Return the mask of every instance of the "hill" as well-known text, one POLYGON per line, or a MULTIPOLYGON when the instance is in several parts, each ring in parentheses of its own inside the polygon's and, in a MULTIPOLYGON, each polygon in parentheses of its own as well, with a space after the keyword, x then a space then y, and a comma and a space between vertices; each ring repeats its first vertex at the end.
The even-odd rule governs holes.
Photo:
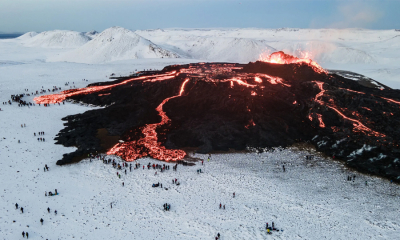
POLYGON ((92 39, 84 33, 72 31, 62 30, 56 30, 52 31, 48 31, 42 32, 36 35, 33 33, 28 33, 20 37, 24 40, 23 44, 28 47, 32 47, 55 48, 75 48, 83 45, 92 39))
POLYGON ((49 60, 52 61, 60 61, 86 63, 101 63, 120 60, 152 58, 179 58, 179 55, 171 51, 162 48, 152 42, 129 30, 119 27, 113 27, 105 30, 96 36, 93 40, 78 48, 70 52, 66 53, 49 60))

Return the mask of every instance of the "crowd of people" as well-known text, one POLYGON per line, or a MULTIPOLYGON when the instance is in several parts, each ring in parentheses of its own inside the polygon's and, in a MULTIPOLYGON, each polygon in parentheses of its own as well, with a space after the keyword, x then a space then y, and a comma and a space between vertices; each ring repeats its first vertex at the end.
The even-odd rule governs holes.
MULTIPOLYGON (((25 92, 27 93, 15 94, 11 95, 11 100, 10 100, 7 102, 3 102, 3 106, 4 105, 8 104, 11 105, 13 101, 17 103, 19 107, 29 106, 36 106, 35 103, 31 102, 26 102, 28 101, 23 100, 24 97, 40 95, 40 94, 49 93, 53 93, 61 90, 61 87, 53 86, 52 89, 44 89, 43 85, 42 88, 33 92, 29 93, 29 89, 25 89, 25 92)), ((48 104, 44 104, 47 106, 48 106, 48 104)), ((41 105, 39 104, 38 104, 39 106, 41 105)))

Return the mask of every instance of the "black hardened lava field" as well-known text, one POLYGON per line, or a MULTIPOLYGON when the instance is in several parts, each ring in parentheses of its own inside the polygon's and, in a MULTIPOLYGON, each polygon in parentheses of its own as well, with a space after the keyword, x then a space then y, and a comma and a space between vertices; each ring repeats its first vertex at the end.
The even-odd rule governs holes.
POLYGON ((56 164, 66 164, 96 151, 119 156, 128 161, 147 156, 166 161, 182 160, 186 154, 184 149, 194 148, 201 153, 207 153, 212 151, 243 150, 247 147, 264 148, 281 146, 286 147, 296 143, 307 142, 314 144, 317 149, 329 156, 345 161, 347 165, 361 171, 400 181, 396 178, 400 173, 400 150, 399 146, 400 132, 400 90, 394 90, 382 85, 368 85, 334 74, 330 74, 312 61, 305 61, 277 52, 275 57, 280 61, 259 61, 247 64, 219 63, 203 63, 167 66, 161 71, 140 72, 128 77, 120 78, 113 82, 92 84, 85 88, 63 91, 62 93, 38 97, 34 100, 39 103, 53 103, 69 100, 103 107, 80 114, 64 117, 66 127, 57 136, 58 143, 67 146, 76 146, 78 151, 65 155, 56 164))

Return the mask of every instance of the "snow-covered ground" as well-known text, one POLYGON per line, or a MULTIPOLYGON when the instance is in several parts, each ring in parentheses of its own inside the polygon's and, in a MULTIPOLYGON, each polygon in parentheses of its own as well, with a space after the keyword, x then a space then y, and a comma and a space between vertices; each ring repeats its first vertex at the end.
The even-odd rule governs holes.
MULTIPOLYGON (((305 160, 308 152, 292 149, 263 153, 214 154, 208 163, 206 155, 195 154, 196 158, 204 159, 204 166, 198 161, 195 166, 178 166, 178 171, 169 170, 155 175, 155 170, 132 170, 118 178, 116 172, 121 172, 101 162, 85 160, 77 164, 66 166, 55 166, 56 162, 63 154, 75 150, 54 144, 54 137, 63 127, 62 117, 86 111, 92 107, 68 103, 64 105, 21 107, 14 103, 10 105, 0 105, 0 178, 1 184, 0 203, 0 239, 22 239, 22 231, 29 232, 29 238, 35 239, 214 239, 219 231, 222 240, 233 239, 396 239, 400 236, 399 207, 400 186, 378 178, 363 175, 345 168, 341 163, 318 156, 313 160, 305 160), (280 231, 267 236, 265 228, 265 222, 274 224, 280 231), (33 132, 45 131, 45 142, 39 142, 33 132), (45 191, 53 191, 57 190, 61 195, 45 198, 45 191), (163 212, 163 203, 171 203, 171 211, 163 212), (166 189, 152 188, 151 184, 161 182, 166 189), (24 208, 24 214, 15 209, 15 203, 24 208), (345 180, 350 175, 357 175, 354 182, 345 180), (181 184, 177 186, 171 183, 175 177, 181 184), (44 173, 43 168, 46 163, 51 170, 44 173), (226 206, 225 210, 219 209, 220 202, 226 206), (200 168, 205 172, 200 174, 195 171, 200 168), (283 163, 286 167, 286 172, 281 171, 283 163), (40 218, 44 219, 43 227, 39 222, 40 218), (51 213, 46 212, 49 206, 51 213), (234 191, 237 197, 232 197, 234 191)), ((184 58, 164 59, 140 59, 108 62, 101 64, 87 64, 64 62, 47 62, 48 58, 71 51, 71 48, 45 47, 27 47, 23 40, 0 40, 0 102, 8 101, 11 94, 27 93, 56 86, 66 89, 72 86, 83 87, 90 83, 108 80, 109 74, 124 75, 136 70, 159 69, 167 65, 200 61, 184 58)), ((155 163, 164 163, 151 159, 139 159, 140 164, 155 163)), ((163 48, 155 39, 142 35, 163 48)), ((32 100, 32 96, 24 99, 32 100)))

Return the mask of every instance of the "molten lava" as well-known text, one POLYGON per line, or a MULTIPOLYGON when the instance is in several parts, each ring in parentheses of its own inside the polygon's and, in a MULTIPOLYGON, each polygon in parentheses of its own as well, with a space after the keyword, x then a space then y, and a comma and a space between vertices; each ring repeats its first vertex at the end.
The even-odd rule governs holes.
POLYGON ((304 64, 308 65, 313 68, 316 72, 321 73, 327 73, 327 71, 325 70, 318 64, 314 61, 308 58, 298 58, 291 55, 286 54, 282 51, 278 51, 280 52, 275 52, 268 56, 264 57, 261 54, 259 60, 260 61, 277 64, 304 64))
POLYGON ((152 158, 167 161, 175 161, 180 160, 184 158, 186 154, 183 150, 171 150, 167 149, 158 142, 158 138, 157 134, 156 129, 161 126, 168 123, 170 120, 166 114, 163 110, 163 105, 171 99, 182 96, 185 86, 189 80, 188 78, 184 80, 181 86, 179 94, 165 99, 163 101, 156 109, 161 117, 161 122, 154 124, 149 124, 145 126, 142 130, 144 137, 136 141, 131 141, 127 142, 119 143, 109 150, 106 154, 113 155, 117 155, 121 157, 127 161, 133 161, 139 158, 147 156, 151 156, 152 158))
POLYGON ((77 89, 67 90, 60 92, 62 93, 56 94, 47 95, 36 97, 35 96, 34 101, 39 104, 59 103, 64 101, 66 98, 78 95, 84 95, 99 92, 105 90, 111 89, 115 87, 127 84, 133 81, 143 80, 152 81, 159 81, 171 79, 176 77, 176 71, 172 71, 174 72, 169 72, 161 74, 158 74, 150 76, 145 76, 133 78, 128 79, 116 84, 101 86, 95 86, 77 89))
MULTIPOLYGON (((358 120, 354 119, 348 117, 340 111, 335 106, 331 106, 330 103, 326 103, 321 100, 321 98, 324 94, 326 90, 323 89, 323 82, 316 82, 318 86, 321 91, 316 96, 314 100, 319 103, 319 104, 327 107, 333 110, 337 113, 344 119, 353 122, 353 124, 355 131, 359 131, 364 132, 367 134, 376 136, 381 137, 385 137, 385 135, 375 131, 367 127, 358 120)), ((322 120, 322 115, 318 114, 318 119, 320 123, 320 127, 325 127, 325 125, 322 120)), ((359 92, 346 89, 347 90, 353 92, 359 93, 359 92)), ((312 121, 312 118, 309 119, 312 121)))

